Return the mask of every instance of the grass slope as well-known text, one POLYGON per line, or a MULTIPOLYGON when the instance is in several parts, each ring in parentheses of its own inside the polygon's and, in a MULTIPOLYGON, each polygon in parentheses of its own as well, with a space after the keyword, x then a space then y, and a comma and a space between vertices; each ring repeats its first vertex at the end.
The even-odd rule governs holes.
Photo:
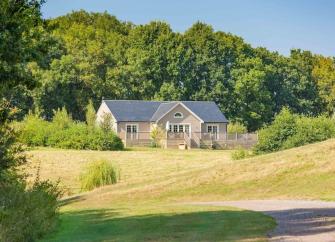
POLYGON ((138 149, 130 151, 116 152, 81 151, 68 151, 52 149, 42 149, 29 152, 31 156, 29 171, 33 174, 41 160, 41 178, 61 179, 61 183, 67 188, 70 194, 77 193, 79 188, 78 177, 82 168, 91 160, 107 159, 121 170, 121 180, 119 184, 105 187, 86 194, 77 195, 63 207, 61 229, 49 239, 53 241, 178 241, 264 240, 267 231, 275 225, 271 218, 257 213, 227 208, 200 207, 181 205, 180 202, 243 199, 286 198, 314 199, 335 200, 335 162, 335 140, 329 140, 324 142, 284 151, 237 161, 230 160, 230 151, 218 151, 196 150, 187 151, 150 149, 138 149))

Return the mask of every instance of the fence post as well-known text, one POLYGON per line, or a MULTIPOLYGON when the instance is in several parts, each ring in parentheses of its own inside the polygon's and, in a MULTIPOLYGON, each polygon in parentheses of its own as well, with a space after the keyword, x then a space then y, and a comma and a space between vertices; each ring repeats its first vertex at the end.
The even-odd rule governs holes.
POLYGON ((235 136, 236 142, 238 140, 238 136, 237 132, 235 132, 235 136))

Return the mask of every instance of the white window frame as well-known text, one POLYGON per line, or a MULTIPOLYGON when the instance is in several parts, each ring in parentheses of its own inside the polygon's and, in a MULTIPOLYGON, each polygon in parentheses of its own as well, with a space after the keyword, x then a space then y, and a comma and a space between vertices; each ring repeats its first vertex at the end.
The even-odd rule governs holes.
POLYGON ((174 114, 174 118, 179 119, 183 118, 184 117, 182 112, 175 112, 174 114), (182 116, 178 116, 178 117, 175 115, 179 114, 182 116))
POLYGON ((128 135, 127 128, 129 126, 131 126, 131 130, 130 134, 134 134, 133 130, 133 126, 136 126, 136 132, 137 130, 136 135, 136 139, 138 139, 139 128, 139 124, 137 123, 126 123, 125 128, 126 135, 128 135))
POLYGON ((219 138, 219 125, 218 124, 208 123, 210 124, 206 124, 206 132, 209 133, 214 134, 213 129, 214 125, 215 126, 217 130, 216 135, 216 140, 220 139, 219 138), (212 131, 210 132, 208 132, 208 129, 210 125, 212 127, 212 131))
POLYGON ((169 123, 169 132, 176 133, 186 133, 185 130, 185 126, 188 125, 189 127, 189 134, 191 134, 191 124, 189 123, 169 123), (177 127, 177 132, 174 132, 174 125, 178 126, 177 127), (183 132, 180 132, 180 126, 183 126, 183 132), (171 126, 171 130, 170 128, 171 126))

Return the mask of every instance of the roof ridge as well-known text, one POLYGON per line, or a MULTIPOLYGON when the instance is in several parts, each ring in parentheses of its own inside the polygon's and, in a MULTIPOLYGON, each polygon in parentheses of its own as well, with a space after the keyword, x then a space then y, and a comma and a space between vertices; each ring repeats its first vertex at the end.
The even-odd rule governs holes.
POLYGON ((105 99, 101 101, 131 101, 146 102, 156 102, 165 103, 170 101, 165 101, 149 100, 134 100, 118 99, 105 99))

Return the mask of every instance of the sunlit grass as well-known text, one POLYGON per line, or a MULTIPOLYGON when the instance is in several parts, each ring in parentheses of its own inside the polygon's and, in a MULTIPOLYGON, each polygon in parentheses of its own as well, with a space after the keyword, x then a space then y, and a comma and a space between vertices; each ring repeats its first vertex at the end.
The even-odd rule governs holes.
POLYGON ((87 193, 72 197, 62 209, 62 228, 54 235, 55 241, 99 241, 103 240, 128 241, 178 241, 263 240, 268 230, 274 227, 273 219, 258 213, 251 213, 224 208, 199 207, 183 205, 193 201, 204 201, 250 199, 312 199, 335 200, 335 145, 335 140, 329 140, 324 142, 266 155, 233 161, 230 151, 194 150, 133 149, 128 151, 113 152, 83 151, 68 151, 53 149, 41 149, 30 151, 31 161, 28 170, 33 175, 39 160, 41 163, 41 178, 60 179, 63 186, 67 187, 70 195, 80 192, 79 175, 90 161, 100 159, 106 160, 120 169, 120 181, 116 184, 99 188, 87 193), (123 230, 125 227, 132 228, 130 234, 123 230), (173 226, 163 227, 167 224, 173 224, 173 226))

